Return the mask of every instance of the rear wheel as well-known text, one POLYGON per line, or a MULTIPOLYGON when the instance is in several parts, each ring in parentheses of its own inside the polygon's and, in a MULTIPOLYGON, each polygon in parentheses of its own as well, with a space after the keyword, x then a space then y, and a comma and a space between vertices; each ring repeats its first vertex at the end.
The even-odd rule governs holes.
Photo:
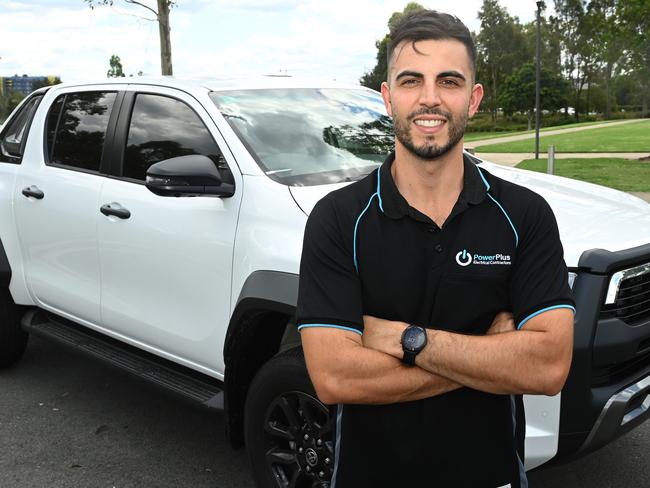
POLYGON ((21 327, 20 323, 21 313, 21 308, 14 303, 8 290, 0 290, 0 368, 8 367, 17 361, 21 358, 27 345, 28 335, 21 327))
POLYGON ((333 417, 328 407, 318 400, 308 376, 301 347, 276 355, 262 367, 254 379, 247 395, 245 417, 245 438, 256 484, 259 488, 328 488, 334 466, 333 417))

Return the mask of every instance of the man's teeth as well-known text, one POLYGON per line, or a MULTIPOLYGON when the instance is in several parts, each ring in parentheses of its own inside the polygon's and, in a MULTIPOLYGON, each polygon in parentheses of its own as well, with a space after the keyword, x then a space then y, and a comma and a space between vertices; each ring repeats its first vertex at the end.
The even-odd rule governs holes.
POLYGON ((420 126, 429 127, 433 127, 438 126, 443 124, 445 122, 442 120, 424 120, 418 119, 420 120, 415 120, 415 124, 420 126))

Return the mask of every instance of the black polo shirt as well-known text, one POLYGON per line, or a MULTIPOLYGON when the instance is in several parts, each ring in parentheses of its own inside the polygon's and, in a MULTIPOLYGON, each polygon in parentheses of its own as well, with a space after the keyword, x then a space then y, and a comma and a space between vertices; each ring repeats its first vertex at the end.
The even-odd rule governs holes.
MULTIPOLYGON (((395 155, 391 154, 383 165, 363 180, 331 193, 317 203, 307 221, 301 265, 297 320, 299 330, 305 327, 334 327, 363 334, 363 314, 464 334, 485 334, 498 311, 512 311, 518 329, 538 313, 555 308, 574 308, 555 217, 546 201, 534 192, 494 176, 476 165, 472 158, 465 154, 463 191, 442 228, 406 202, 395 185, 390 169, 395 155)), ((496 487, 510 483, 513 487, 527 486, 522 464, 525 423, 521 395, 495 395, 465 387, 442 395, 417 401, 385 405, 339 405, 337 417, 336 456, 332 488, 361 488, 441 486, 496 487)))

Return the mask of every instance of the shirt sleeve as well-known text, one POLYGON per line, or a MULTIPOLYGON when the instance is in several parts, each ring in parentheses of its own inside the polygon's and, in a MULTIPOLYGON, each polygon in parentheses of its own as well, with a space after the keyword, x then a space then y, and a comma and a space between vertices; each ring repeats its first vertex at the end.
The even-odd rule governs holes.
POLYGON ((568 272, 563 255, 563 250, 555 217, 548 203, 538 195, 526 215, 520 242, 518 247, 510 284, 510 292, 512 304, 512 311, 517 329, 521 329, 530 319, 546 311, 559 308, 571 309, 575 314, 575 304, 568 282, 568 272))
POLYGON ((351 331, 362 334, 363 330, 363 318, 360 280, 354 267, 352 228, 348 237, 341 230, 332 200, 327 197, 317 203, 310 215, 306 224, 300 268, 299 288, 296 318, 298 330, 308 327, 328 327, 351 331))

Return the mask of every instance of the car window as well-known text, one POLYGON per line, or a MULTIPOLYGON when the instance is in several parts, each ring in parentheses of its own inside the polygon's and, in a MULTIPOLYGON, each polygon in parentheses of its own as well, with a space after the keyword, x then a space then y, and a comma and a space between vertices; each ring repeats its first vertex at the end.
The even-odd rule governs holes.
POLYGON ((15 115, 7 124, 0 135, 0 162, 18 163, 21 161, 27 136, 32 118, 35 111, 43 95, 37 95, 26 101, 15 115))
POLYGON ((391 119, 386 114, 383 100, 379 93, 363 88, 354 89, 336 88, 288 88, 284 89, 256 89, 218 92, 211 92, 210 97, 266 175, 280 183, 293 186, 304 186, 337 183, 360 179, 379 166, 393 149, 394 139, 391 119))
POLYGON ((116 98, 116 92, 84 92, 63 95, 57 99, 50 109, 48 115, 46 132, 47 142, 47 149, 50 163, 84 170, 99 171, 109 117, 116 98))
POLYGON ((217 145, 198 115, 184 102, 167 96, 148 94, 137 94, 132 112, 123 164, 123 177, 145 181, 147 169, 154 163, 174 157, 195 154, 204 155, 212 159, 220 170, 224 181, 232 183, 232 175, 217 145))

